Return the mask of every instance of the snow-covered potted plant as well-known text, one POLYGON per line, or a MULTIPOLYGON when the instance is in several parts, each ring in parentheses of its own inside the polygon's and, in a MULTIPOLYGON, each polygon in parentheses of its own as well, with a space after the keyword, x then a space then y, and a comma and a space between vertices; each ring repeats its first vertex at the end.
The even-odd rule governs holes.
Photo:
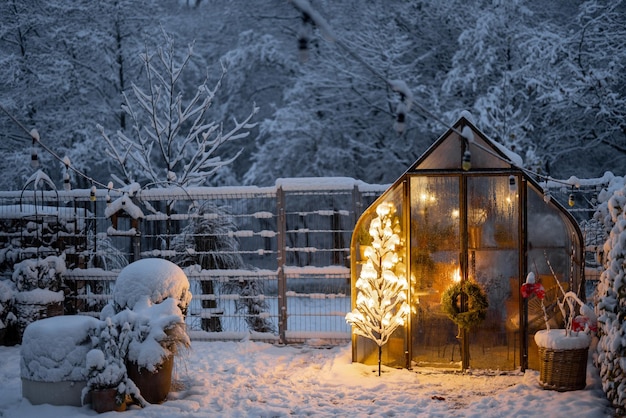
POLYGON ((57 256, 49 256, 45 258, 27 259, 15 264, 12 279, 15 289, 14 308, 17 316, 18 334, 18 340, 21 340, 23 332, 27 325, 39 319, 63 314, 64 293, 62 289, 62 274, 66 271, 65 255, 57 256))
POLYGON ((128 377, 125 361, 125 357, 130 339, 130 327, 129 323, 117 324, 110 318, 106 318, 96 332, 94 340, 94 348, 87 353, 85 364, 87 371, 87 382, 82 391, 82 402, 87 404, 87 399, 91 399, 92 408, 99 413, 110 411, 124 411, 126 407, 126 402, 129 395, 142 404, 145 404, 135 384, 128 377))
POLYGON ((139 260, 130 264, 121 271, 115 283, 112 301, 102 311, 101 318, 111 317, 112 322, 120 324, 129 324, 129 340, 125 358, 128 376, 137 386, 144 400, 150 403, 159 403, 164 401, 169 393, 175 356, 183 350, 190 347, 190 340, 186 331, 185 314, 191 299, 188 280, 183 270, 172 262, 162 259, 151 258, 139 260))
POLYGON ((557 303, 565 322, 565 328, 551 329, 543 301, 546 292, 541 283, 536 282, 534 272, 527 275, 526 281, 522 286, 521 293, 524 298, 536 297, 540 300, 547 329, 536 332, 534 338, 539 350, 540 368, 540 374, 539 383, 542 388, 560 391, 566 391, 583 389, 586 384, 586 372, 588 351, 591 341, 591 334, 596 328, 596 317, 592 309, 588 306, 572 291, 565 291, 558 280, 555 280, 563 297, 557 303))

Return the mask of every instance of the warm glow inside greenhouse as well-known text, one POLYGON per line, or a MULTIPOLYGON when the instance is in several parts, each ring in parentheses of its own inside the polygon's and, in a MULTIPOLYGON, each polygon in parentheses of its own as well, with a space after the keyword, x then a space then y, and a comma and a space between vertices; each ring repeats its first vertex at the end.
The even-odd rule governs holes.
MULTIPOLYGON (((402 291, 407 314, 382 347, 382 364, 397 367, 422 367, 501 370, 538 369, 537 351, 532 336, 537 330, 545 328, 544 312, 537 298, 523 298, 519 290, 531 271, 546 291, 544 303, 549 321, 557 325, 563 320, 556 305, 558 281, 565 290, 572 290, 584 298, 584 272, 583 241, 579 227, 568 211, 543 191, 539 182, 522 169, 519 157, 490 140, 466 119, 462 118, 442 136, 385 192, 363 213, 356 225, 352 240, 352 306, 376 295, 361 291, 359 279, 371 266, 369 248, 380 246, 372 237, 372 225, 378 225, 382 207, 393 211, 391 224, 399 238, 393 247, 396 261, 388 266, 395 280, 407 280, 402 291)), ((353 331, 353 361, 369 364, 378 362, 379 344, 353 331)))

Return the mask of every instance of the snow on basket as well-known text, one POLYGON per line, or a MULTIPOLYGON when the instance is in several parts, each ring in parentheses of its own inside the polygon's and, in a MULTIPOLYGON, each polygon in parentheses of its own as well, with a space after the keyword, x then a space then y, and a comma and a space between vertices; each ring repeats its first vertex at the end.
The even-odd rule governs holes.
POLYGON ((89 336, 92 331, 98 327, 99 320, 92 317, 75 315, 77 316, 59 316, 38 320, 28 325, 25 330, 20 351, 21 355, 20 366, 22 385, 22 396, 35 405, 47 403, 54 405, 68 405, 81 406, 81 392, 86 383, 86 373, 85 360, 86 354, 92 347, 89 336))
POLYGON ((591 340, 590 336, 584 332, 571 332, 568 336, 565 329, 539 330, 535 335, 535 341, 538 345, 540 364, 540 372, 539 385, 545 389, 561 391, 567 391, 584 389, 586 385, 586 377, 588 350, 591 340))
POLYGON ((175 264, 167 260, 155 258, 146 258, 134 262, 122 269, 115 283, 113 294, 113 299, 120 309, 128 308, 133 309, 138 302, 147 296, 152 304, 157 304, 170 297, 178 301, 178 305, 182 312, 185 313, 191 299, 189 280, 183 270, 175 264))

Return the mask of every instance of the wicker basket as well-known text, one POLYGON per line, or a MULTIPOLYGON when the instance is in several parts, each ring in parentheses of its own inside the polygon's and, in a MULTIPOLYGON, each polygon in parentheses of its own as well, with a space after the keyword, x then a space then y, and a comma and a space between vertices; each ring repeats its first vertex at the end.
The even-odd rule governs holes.
POLYGON ((539 385, 545 389, 560 391, 568 391, 584 389, 586 385, 586 374, 588 354, 588 348, 578 349, 560 350, 538 347, 539 351, 540 369, 539 385))

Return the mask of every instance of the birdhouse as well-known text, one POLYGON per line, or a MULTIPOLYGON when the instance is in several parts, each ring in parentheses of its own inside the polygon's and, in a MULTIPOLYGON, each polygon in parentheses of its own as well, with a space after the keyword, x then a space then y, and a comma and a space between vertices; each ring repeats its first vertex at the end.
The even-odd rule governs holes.
POLYGON ((107 233, 110 235, 124 235, 126 236, 139 234, 139 221, 144 218, 144 214, 134 200, 125 194, 112 202, 108 203, 105 212, 105 216, 110 219, 112 224, 107 233), (125 219, 129 220, 123 226, 121 220, 125 219))
POLYGON ((352 308, 364 307, 358 319, 379 321, 378 336, 391 321, 396 325, 382 347, 370 336, 366 336, 353 325, 352 361, 371 364, 378 361, 380 348, 383 364, 396 367, 431 367, 461 369, 513 370, 538 367, 537 351, 532 337, 536 331, 545 327, 544 313, 539 300, 522 298, 519 291, 528 273, 533 272, 546 290, 545 304, 549 322, 556 327, 563 321, 555 305, 561 288, 579 293, 584 289, 583 238, 577 223, 568 211, 553 199, 544 199, 544 192, 537 179, 523 168, 521 158, 485 136, 467 118, 461 118, 443 135, 361 215, 355 227, 351 244, 352 308), (380 308, 374 305, 385 299, 371 289, 386 279, 403 283, 393 291, 403 293, 398 306, 398 300, 387 299, 380 308))

